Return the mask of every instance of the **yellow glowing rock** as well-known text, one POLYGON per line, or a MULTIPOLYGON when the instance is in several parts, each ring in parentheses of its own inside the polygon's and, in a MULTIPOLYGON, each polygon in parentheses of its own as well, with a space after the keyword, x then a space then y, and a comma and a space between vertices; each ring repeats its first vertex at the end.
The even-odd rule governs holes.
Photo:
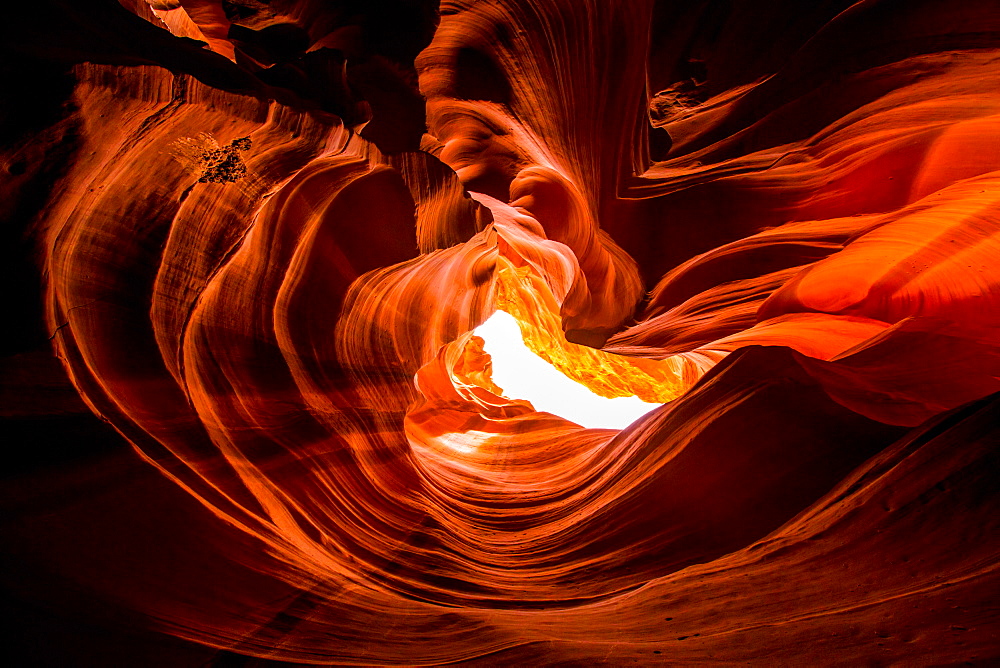
POLYGON ((484 352, 484 340, 479 336, 471 336, 463 349, 462 356, 455 365, 453 373, 456 377, 487 390, 498 396, 503 395, 503 390, 495 384, 492 378, 492 359, 484 352))

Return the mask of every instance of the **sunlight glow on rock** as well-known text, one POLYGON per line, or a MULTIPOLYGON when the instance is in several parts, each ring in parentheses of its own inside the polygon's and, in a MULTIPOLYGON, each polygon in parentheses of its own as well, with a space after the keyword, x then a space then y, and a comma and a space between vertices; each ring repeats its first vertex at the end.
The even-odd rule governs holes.
POLYGON ((492 379, 504 392, 504 396, 513 399, 525 399, 531 402, 535 409, 557 415, 587 428, 622 429, 661 404, 647 403, 634 396, 609 399, 593 393, 585 386, 571 379, 528 349, 523 340, 519 326, 514 317, 499 309, 484 323, 475 330, 476 334, 484 339, 486 352, 492 357, 492 379))

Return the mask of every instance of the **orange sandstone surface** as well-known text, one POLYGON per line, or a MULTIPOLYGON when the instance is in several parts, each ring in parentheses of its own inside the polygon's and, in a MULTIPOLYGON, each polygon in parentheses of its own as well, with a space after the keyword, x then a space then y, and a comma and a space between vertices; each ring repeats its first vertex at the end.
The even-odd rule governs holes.
POLYGON ((3 338, 3 415, 10 466, 1 488, 5 595, 28 665, 950 665, 1000 662, 1000 458, 1000 9, 991 1, 734 2, 514 0, 255 1, 173 0, 42 1, 22 8, 3 30, 1 192, 9 321, 3 338), (475 329, 499 308, 517 317, 529 348, 603 397, 634 395, 662 405, 621 431, 586 428, 502 395, 475 329))

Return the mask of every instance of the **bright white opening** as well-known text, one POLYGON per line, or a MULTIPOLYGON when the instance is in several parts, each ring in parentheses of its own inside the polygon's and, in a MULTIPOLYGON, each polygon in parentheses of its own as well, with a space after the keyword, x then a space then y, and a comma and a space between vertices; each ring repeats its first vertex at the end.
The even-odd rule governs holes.
POLYGON ((517 321, 506 312, 498 311, 473 332, 485 341, 484 349, 492 357, 492 378, 509 399, 528 399, 537 410, 552 413, 587 428, 623 429, 644 414, 661 405, 644 402, 635 396, 609 399, 593 393, 585 386, 569 378, 547 362, 530 351, 524 343, 517 321))

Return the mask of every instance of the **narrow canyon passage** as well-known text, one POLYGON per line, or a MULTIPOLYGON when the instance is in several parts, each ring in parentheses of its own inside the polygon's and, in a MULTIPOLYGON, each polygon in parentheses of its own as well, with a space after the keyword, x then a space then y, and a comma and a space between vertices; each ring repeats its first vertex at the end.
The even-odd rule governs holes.
POLYGON ((268 666, 323 665, 992 665, 1000 660, 996 598, 1000 577, 1000 99, 1000 11, 992 0, 776 2, 641 0, 94 0, 36 0, 0 22, 0 196, 9 324, 2 336, 2 413, 8 462, 0 485, 3 591, 17 665, 268 666))

